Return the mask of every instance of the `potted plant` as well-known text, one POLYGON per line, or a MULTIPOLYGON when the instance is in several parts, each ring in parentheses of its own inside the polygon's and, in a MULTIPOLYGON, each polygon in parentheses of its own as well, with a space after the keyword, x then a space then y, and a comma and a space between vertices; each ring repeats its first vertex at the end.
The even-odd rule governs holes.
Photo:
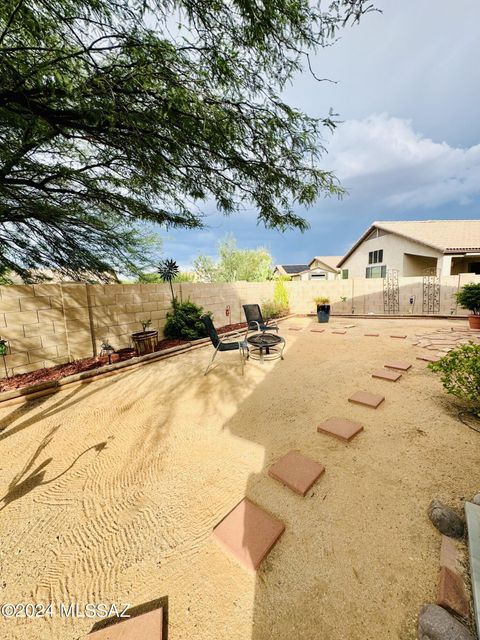
POLYGON ((131 338, 133 342, 135 350, 138 356, 154 352, 156 348, 158 340, 158 330, 148 330, 152 323, 151 319, 139 320, 143 330, 144 331, 132 333, 131 338))
POLYGON ((317 317, 319 323, 324 323, 329 321, 330 311, 330 306, 329 302, 330 302, 328 297, 320 296, 313 299, 316 304, 317 308, 317 317))
POLYGON ((465 285, 455 295, 457 303, 472 312, 469 316, 469 323, 470 329, 480 331, 480 283, 471 283, 465 285))

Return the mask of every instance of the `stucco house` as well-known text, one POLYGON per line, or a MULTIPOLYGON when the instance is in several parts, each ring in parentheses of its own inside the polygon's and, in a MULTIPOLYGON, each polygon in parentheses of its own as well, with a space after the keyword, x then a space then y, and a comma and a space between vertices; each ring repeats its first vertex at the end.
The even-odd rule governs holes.
POLYGON ((336 266, 337 262, 341 259, 341 256, 315 256, 308 264, 302 265, 276 265, 274 271, 274 275, 286 275, 290 276, 292 280, 303 280, 301 281, 316 279, 331 280, 337 278, 339 271, 336 266))
POLYGON ((337 264, 343 278, 384 278, 388 269, 397 269, 399 276, 414 276, 425 275, 428 270, 436 270, 439 276, 456 275, 462 273, 473 273, 480 274, 480 220, 433 220, 429 221, 378 221, 373 223, 337 264))

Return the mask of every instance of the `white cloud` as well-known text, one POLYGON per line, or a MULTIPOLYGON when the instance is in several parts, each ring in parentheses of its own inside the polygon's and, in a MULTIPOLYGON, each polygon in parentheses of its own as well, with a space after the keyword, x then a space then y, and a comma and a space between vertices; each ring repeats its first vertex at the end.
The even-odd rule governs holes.
POLYGON ((480 195, 480 144, 465 148, 450 147, 446 142, 436 142, 413 130, 411 121, 380 114, 361 120, 350 120, 342 124, 335 133, 329 146, 329 164, 350 193, 365 198, 371 197, 389 208, 414 207, 432 208, 450 203, 460 205, 469 204, 475 196, 480 195))

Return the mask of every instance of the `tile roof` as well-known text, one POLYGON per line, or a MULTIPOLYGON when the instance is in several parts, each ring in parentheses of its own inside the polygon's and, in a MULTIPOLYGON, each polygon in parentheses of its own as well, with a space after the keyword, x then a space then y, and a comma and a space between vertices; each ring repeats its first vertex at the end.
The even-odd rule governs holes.
POLYGON ((310 261, 309 266, 310 266, 314 260, 321 262, 328 267, 336 271, 337 269, 336 264, 341 260, 343 256, 316 256, 310 261))
POLYGON ((415 221, 375 221, 345 255, 338 264, 339 267, 369 235, 376 228, 386 231, 425 245, 447 254, 452 253, 480 252, 480 220, 437 220, 415 221))

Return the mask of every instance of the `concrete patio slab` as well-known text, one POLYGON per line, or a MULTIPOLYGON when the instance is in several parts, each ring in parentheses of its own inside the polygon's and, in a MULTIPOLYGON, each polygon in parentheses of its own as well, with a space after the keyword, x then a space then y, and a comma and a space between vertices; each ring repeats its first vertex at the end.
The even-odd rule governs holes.
POLYGON ((162 640, 163 614, 163 609, 160 608, 155 610, 111 625, 107 627, 91 633, 85 636, 86 640, 162 640))
POLYGON ((382 370, 378 370, 372 373, 372 377, 374 378, 386 380, 395 382, 399 380, 402 376, 402 374, 397 372, 389 371, 384 369, 382 370))
POLYGON ((404 339, 408 336, 406 335, 390 335, 391 338, 404 339))
POLYGON ((317 427, 317 431, 334 437, 344 441, 350 441, 359 433, 363 430, 363 426, 359 423, 343 418, 335 417, 331 417, 317 427))
POLYGON ((364 336, 369 337, 379 337, 379 333, 365 333, 364 336))
POLYGON ((218 525, 213 529, 213 536, 220 544, 226 550, 246 569, 253 572, 257 570, 263 560, 269 553, 284 531, 285 527, 284 523, 269 514, 245 497, 240 503, 236 505, 218 525))
POLYGON ((297 494, 304 496, 324 472, 325 468, 323 465, 308 457, 303 455, 299 451, 293 450, 285 455, 269 468, 268 474, 273 478, 284 484, 297 494))
POLYGON ((296 326, 292 326, 287 328, 289 329, 287 330, 294 331, 300 331, 304 328, 296 326))
POLYGON ((389 362, 384 365, 386 368, 398 370, 403 371, 408 371, 412 366, 410 363, 398 361, 396 362, 389 362))
POLYGON ((352 403, 370 407, 376 409, 385 399, 385 397, 379 394, 372 393, 364 391, 358 391, 348 398, 348 401, 352 403))
POLYGON ((315 327, 310 329, 311 332, 321 333, 325 331, 325 329, 323 328, 319 328, 315 327))
POLYGON ((333 329, 332 334, 345 334, 347 333, 346 330, 334 330, 333 329))

